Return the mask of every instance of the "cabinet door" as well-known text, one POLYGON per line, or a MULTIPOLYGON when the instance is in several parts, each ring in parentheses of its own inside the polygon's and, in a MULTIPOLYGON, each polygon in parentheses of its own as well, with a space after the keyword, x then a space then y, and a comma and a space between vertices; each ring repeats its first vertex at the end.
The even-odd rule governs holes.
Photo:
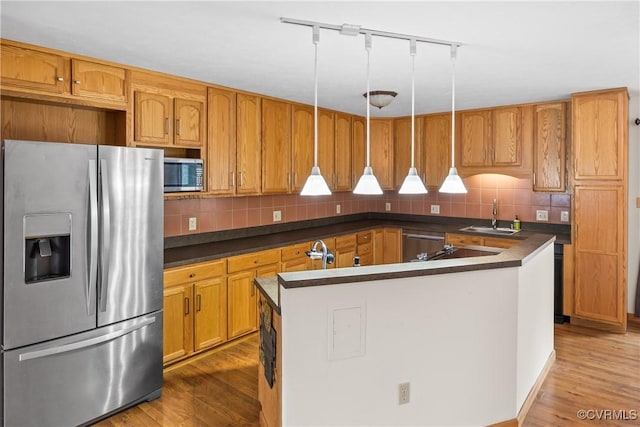
POLYGON ((335 147, 334 140, 334 117, 333 112, 321 109, 318 109, 318 165, 322 174, 331 190, 335 190, 335 174, 334 151, 335 147))
POLYGON ((384 263, 384 229, 375 229, 374 232, 373 252, 374 250, 373 263, 377 265, 384 263))
POLYGON ((459 150, 460 162, 461 166, 483 166, 492 162, 488 155, 491 132, 491 110, 480 110, 478 111, 469 111, 461 112, 459 116, 460 126, 459 150))
POLYGON ((543 104, 535 106, 534 121, 534 134, 533 187, 534 191, 554 191, 565 192, 566 172, 566 103, 560 103, 543 104))
POLYGON ((626 145, 622 142, 626 140, 628 113, 626 90, 612 91, 574 95, 572 99, 572 111, 573 119, 572 123, 573 135, 572 141, 574 149, 574 180, 622 180, 625 175, 626 145))
POLYGON ((236 169, 237 167, 236 193, 241 194, 259 194, 261 190, 261 135, 260 126, 261 120, 260 97, 248 95, 237 93, 237 154, 236 169))
MULTIPOLYGON (((402 185, 412 163, 411 150, 411 117, 407 118, 395 119, 393 124, 394 132, 394 185, 399 188, 402 185)), ((420 177, 424 183, 425 173, 425 169, 422 162, 422 149, 423 145, 422 130, 423 118, 415 117, 414 142, 414 164, 420 177)))
POLYGON ((233 194, 235 190, 236 148, 236 92, 212 88, 208 88, 208 106, 207 110, 208 124, 207 138, 208 142, 208 172, 209 192, 216 194, 233 194))
POLYGON ((393 189, 393 120, 389 119, 376 119, 370 121, 370 142, 371 164, 374 173, 382 189, 393 189))
POLYGON ((205 138, 205 112, 204 103, 197 101, 177 98, 175 101, 175 132, 174 145, 202 148, 205 138))
POLYGON ((163 363, 165 364, 183 357, 189 354, 193 351, 192 327, 193 325, 192 294, 193 285, 189 284, 187 285, 171 287, 164 290, 163 337, 163 363))
POLYGON ((451 163, 451 114, 438 114, 424 117, 424 141, 422 153, 422 164, 425 165, 424 172, 426 174, 425 185, 428 187, 440 187, 448 174, 451 163))
POLYGON ((484 245, 484 238, 479 236, 458 234, 450 233, 446 233, 446 243, 455 246, 459 246, 461 247, 471 245, 484 245))
POLYGON ((492 123, 492 136, 491 163, 496 166, 519 166, 522 161, 522 112, 520 107, 510 107, 508 108, 501 108, 493 110, 492 123))
POLYGON ((173 106, 172 99, 166 96, 158 94, 136 91, 134 94, 134 136, 135 142, 159 145, 168 145, 172 143, 172 123, 170 119, 173 115, 172 106, 173 106))
POLYGON ((365 120, 361 117, 354 117, 352 119, 352 185, 355 187, 364 170, 366 163, 366 127, 365 120))
POLYGON ((293 174, 292 191, 299 192, 304 185, 313 165, 314 151, 314 138, 313 109, 306 106, 294 105, 292 115, 292 170, 293 174))
POLYGON ((227 288, 228 294, 227 298, 228 304, 228 322, 227 326, 229 339, 251 332, 256 330, 257 320, 257 301, 256 290, 253 282, 256 276, 255 270, 236 273, 228 276, 227 288))
POLYGON ((96 98, 117 101, 126 101, 126 71, 122 68, 75 59, 72 59, 71 63, 72 67, 72 94, 81 97, 96 98))
POLYGON ((398 263, 402 261, 402 229, 396 228, 384 228, 383 233, 383 240, 384 244, 383 259, 383 264, 398 263))
POLYGON ((335 180, 334 189, 337 191, 348 191, 352 189, 352 144, 351 140, 352 132, 351 116, 339 113, 335 113, 335 138, 334 142, 335 148, 334 152, 335 168, 335 180))
POLYGON ((262 99, 262 194, 273 193, 289 193, 291 166, 291 104, 284 102, 267 99, 262 99))
POLYGON ((349 267, 353 266, 356 253, 357 239, 356 234, 347 235, 341 236, 335 238, 335 264, 336 268, 349 267))
POLYGON ((196 351, 201 350, 226 341, 227 337, 227 288, 226 277, 219 277, 212 279, 205 280, 195 284, 195 335, 194 346, 196 351))
POLYGON ((625 240, 626 236, 624 213, 625 193, 622 186, 575 186, 574 191, 573 216, 574 220, 574 236, 573 245, 575 257, 574 315, 585 319, 610 323, 622 326, 626 325, 626 273, 624 267, 626 260, 625 240))
POLYGON ((14 86, 52 93, 61 94, 69 91, 69 60, 54 54, 2 44, 0 57, 1 77, 2 85, 14 86))

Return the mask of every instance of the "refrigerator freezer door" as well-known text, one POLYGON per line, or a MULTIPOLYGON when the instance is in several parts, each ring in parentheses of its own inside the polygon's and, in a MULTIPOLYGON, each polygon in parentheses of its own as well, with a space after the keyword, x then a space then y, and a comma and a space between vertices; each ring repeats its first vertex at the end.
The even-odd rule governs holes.
POLYGON ((100 271, 98 283, 98 326, 110 324, 158 310, 162 308, 163 232, 163 154, 161 150, 99 146, 99 160, 100 206, 101 218, 100 233, 102 245, 100 252, 100 271))
POLYGON ((4 273, 2 286, 3 298, 3 349, 10 349, 80 332, 96 327, 95 304, 95 286, 88 282, 92 263, 91 250, 97 237, 91 233, 92 225, 90 211, 97 204, 90 202, 91 171, 95 169, 97 151, 95 146, 17 141, 6 140, 4 144, 4 190, 3 194, 4 214, 4 238, 2 250, 4 273))
POLYGON ((2 367, 4 379, 4 421, 7 426, 67 426, 83 424, 119 409, 144 400, 159 397, 162 385, 162 312, 152 314, 58 340, 2 353, 2 367))

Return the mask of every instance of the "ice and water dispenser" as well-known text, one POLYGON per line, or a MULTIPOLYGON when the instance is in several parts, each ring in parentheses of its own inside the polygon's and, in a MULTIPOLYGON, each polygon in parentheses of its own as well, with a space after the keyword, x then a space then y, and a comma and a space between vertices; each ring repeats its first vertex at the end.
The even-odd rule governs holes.
POLYGON ((23 224, 24 236, 24 262, 23 267, 26 284, 58 279, 69 277, 71 272, 71 213, 58 213, 56 214, 47 214, 25 215, 23 224))

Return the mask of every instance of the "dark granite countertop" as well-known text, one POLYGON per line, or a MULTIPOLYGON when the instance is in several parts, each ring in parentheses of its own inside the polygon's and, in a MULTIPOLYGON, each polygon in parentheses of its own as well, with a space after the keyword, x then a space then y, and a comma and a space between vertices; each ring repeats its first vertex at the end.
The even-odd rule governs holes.
MULTIPOLYGON (((247 253, 274 248, 381 227, 395 227, 410 230, 441 232, 459 232, 460 228, 472 225, 488 225, 489 220, 398 214, 370 213, 349 215, 233 230, 165 238, 164 263, 165 268, 212 260, 247 253)), ((520 240, 524 240, 539 232, 555 235, 557 243, 570 243, 570 226, 557 224, 523 223, 521 232, 510 236, 492 236, 520 240)), ((499 226, 508 228, 508 223, 500 221, 499 226)), ((462 232, 466 233, 484 235, 478 233, 462 232)))

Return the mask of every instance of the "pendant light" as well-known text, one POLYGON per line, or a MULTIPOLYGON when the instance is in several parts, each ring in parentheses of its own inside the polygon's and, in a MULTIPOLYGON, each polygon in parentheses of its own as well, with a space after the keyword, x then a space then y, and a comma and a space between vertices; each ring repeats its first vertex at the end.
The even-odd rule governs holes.
POLYGON ((325 180, 322 176, 318 164, 318 92, 318 54, 319 32, 319 26, 313 26, 313 42, 315 50, 314 71, 314 156, 314 165, 311 170, 311 172, 302 189, 300 195, 305 196, 310 196, 331 195, 331 192, 325 180))
POLYGON ((452 160, 451 166, 449 173, 438 192, 447 193, 461 194, 468 193, 461 178, 458 174, 455 165, 455 62, 457 51, 457 46, 452 43, 451 48, 452 78, 452 117, 451 124, 452 122, 451 134, 452 148, 451 152, 452 160))
MULTIPOLYGON (((370 104, 368 100, 365 100, 367 109, 366 122, 366 165, 362 175, 353 191, 354 194, 375 195, 379 195, 383 193, 370 165, 370 104)), ((370 92, 369 82, 370 70, 370 53, 372 42, 372 38, 371 33, 365 33, 365 48, 367 52, 367 70, 366 93, 370 92)))
POLYGON ((399 194, 426 194, 428 192, 424 184, 420 178, 414 165, 415 147, 415 69, 416 39, 410 39, 410 54, 412 58, 411 107, 411 165, 408 174, 404 180, 402 185, 399 190, 399 194))

